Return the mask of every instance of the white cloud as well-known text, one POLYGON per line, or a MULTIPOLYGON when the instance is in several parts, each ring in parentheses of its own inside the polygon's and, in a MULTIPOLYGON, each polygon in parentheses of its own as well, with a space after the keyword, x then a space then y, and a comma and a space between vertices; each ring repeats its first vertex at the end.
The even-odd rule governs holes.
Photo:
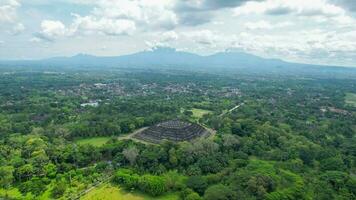
POLYGON ((174 41, 179 39, 179 35, 174 31, 167 31, 169 32, 164 32, 160 37, 163 42, 165 42, 174 41))
POLYGON ((41 31, 36 34, 36 36, 39 40, 40 39, 48 41, 54 41, 56 38, 64 36, 68 34, 68 30, 67 30, 65 25, 60 21, 44 20, 41 23, 41 31))
POLYGON ((195 31, 192 31, 183 33, 184 36, 189 39, 194 41, 196 43, 203 45, 215 45, 219 42, 222 42, 223 38, 220 37, 220 34, 217 33, 207 29, 203 30, 195 31))
POLYGON ((325 16, 335 16, 344 15, 346 10, 333 4, 329 3, 325 0, 312 0, 314 1, 306 0, 297 0, 299 1, 291 0, 268 0, 263 2, 249 2, 242 6, 235 9, 235 15, 254 14, 265 14, 274 15, 293 14, 301 16, 316 16, 320 15, 325 16))
MULTIPOLYGON (((0 0, 0 24, 4 31, 0 31, 0 37, 4 40, 1 34, 17 34, 24 32, 21 37, 27 37, 32 42, 50 41, 61 40, 57 45, 49 45, 49 50, 42 54, 48 57, 59 52, 67 54, 79 51, 95 53, 99 52, 103 55, 125 54, 141 50, 146 46, 167 46, 203 54, 207 54, 229 48, 237 47, 256 54, 305 61, 319 58, 322 63, 330 57, 334 58, 333 62, 342 62, 350 59, 355 61, 356 46, 355 41, 356 20, 352 6, 355 0, 258 0, 254 1, 244 0, 58 0, 54 2, 47 0, 34 0, 28 1, 22 0, 21 15, 19 14, 20 0, 0 0), (42 10, 47 6, 52 9, 55 3, 67 6, 63 13, 51 13, 50 9, 42 10), (32 31, 37 23, 41 23, 34 35, 32 31), (72 19, 68 19, 69 12, 77 12, 81 14, 72 14, 72 19), (25 21, 20 21, 19 17, 29 17, 25 21), (25 9, 36 8, 36 13, 25 9), (122 35, 126 37, 115 37, 122 35)), ((16 53, 4 52, 3 57, 16 53)), ((29 55, 36 54, 31 52, 23 53, 29 55)), ((19 39, 16 43, 21 44, 19 39)))
POLYGON ((12 23, 16 20, 17 16, 17 9, 20 5, 20 3, 18 1, 14 0, 2 0, 0 3, 0 23, 12 23))
POLYGON ((126 0, 116 1, 106 0, 98 1, 98 2, 91 16, 96 18, 116 20, 124 20, 122 19, 134 21, 138 27, 143 28, 170 29, 174 28, 178 24, 178 20, 175 13, 173 12, 172 8, 174 4, 174 0, 167 0, 163 1, 159 0, 126 0))
POLYGON ((11 34, 16 35, 17 35, 25 31, 25 26, 21 23, 17 23, 12 29, 11 34))
POLYGON ((232 45, 250 52, 256 53, 260 55, 265 55, 268 57, 282 57, 286 59, 297 61, 323 63, 330 64, 329 58, 337 56, 341 58, 348 57, 350 58, 356 55, 356 31, 351 31, 342 33, 337 31, 327 31, 319 29, 314 29, 312 30, 303 30, 290 32, 286 34, 281 33, 268 35, 264 34, 257 34, 246 32, 240 33, 232 45))
MULTIPOLYGON (((74 17, 73 21, 66 27, 62 22, 45 20, 45 24, 41 24, 42 31, 38 33, 37 37, 51 41, 53 41, 56 37, 61 36, 78 34, 82 34, 86 35, 91 34, 101 34, 114 36, 117 35, 132 35, 135 31, 140 30, 173 29, 177 23, 177 19, 175 14, 171 9, 173 5, 173 0, 162 1, 158 0, 123 0, 119 1, 103 0, 90 2, 94 7, 92 11, 87 15, 72 14, 74 17)), ((82 3, 81 1, 74 3, 82 3)))
POLYGON ((263 20, 255 22, 247 22, 245 23, 245 27, 250 30, 261 29, 265 29, 269 30, 279 28, 285 27, 293 25, 293 23, 289 22, 282 22, 274 24, 271 24, 270 22, 263 20))
POLYGON ((78 15, 76 15, 76 17, 73 23, 72 23, 70 32, 72 33, 76 33, 78 32, 88 34, 95 33, 99 33, 109 35, 128 35, 133 32, 136 28, 135 24, 133 21, 125 19, 119 19, 101 18, 97 18, 90 16, 86 16, 82 17, 78 15))

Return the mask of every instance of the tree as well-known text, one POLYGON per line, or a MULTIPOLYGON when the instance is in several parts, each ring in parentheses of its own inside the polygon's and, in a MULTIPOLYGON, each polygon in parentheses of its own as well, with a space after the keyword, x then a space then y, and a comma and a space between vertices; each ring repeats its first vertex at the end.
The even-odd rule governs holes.
POLYGON ((233 190, 228 187, 221 184, 217 184, 219 185, 214 185, 209 187, 205 192, 204 197, 205 200, 235 200, 237 199, 237 195, 233 190))
POLYGON ((169 161, 172 166, 176 166, 178 163, 177 155, 176 154, 176 150, 173 148, 171 148, 168 153, 169 153, 169 161))
POLYGON ((159 176, 145 175, 141 177, 139 181, 139 188, 143 191, 153 196, 157 196, 163 194, 166 190, 166 184, 164 178, 159 176))
POLYGON ((193 115, 193 112, 190 110, 185 110, 183 114, 189 117, 193 115))
POLYGON ((16 172, 20 180, 20 181, 25 179, 26 180, 27 180, 33 175, 34 171, 33 166, 30 164, 26 164, 18 168, 16 172))
POLYGON ((166 184, 167 189, 172 190, 177 190, 183 187, 182 179, 178 172, 176 170, 174 171, 170 171, 164 174, 164 176, 166 184))
POLYGON ((1 167, 0 168, 0 187, 5 188, 5 189, 10 187, 12 183, 14 178, 13 175, 14 168, 11 166, 3 166, 1 167))
POLYGON ((257 199, 264 199, 264 197, 267 193, 272 192, 275 188, 275 184, 273 180, 269 176, 261 175, 257 175, 252 177, 247 181, 247 190, 253 195, 257 197, 257 199))
POLYGON ((184 199, 187 200, 202 200, 202 198, 198 195, 200 194, 198 194, 194 192, 190 194, 184 199))
POLYGON ((55 165, 51 163, 48 164, 44 166, 44 171, 47 177, 52 178, 54 178, 55 177, 57 172, 57 168, 56 165, 55 165))
POLYGON ((325 159, 320 162, 322 164, 320 164, 321 169, 326 171, 329 170, 343 170, 345 168, 343 160, 340 157, 336 156, 338 157, 333 157, 325 159))
POLYGON ((118 183, 123 185, 125 188, 130 189, 138 187, 138 185, 140 177, 132 171, 127 169, 121 169, 117 171, 114 178, 114 181, 118 183))
POLYGON ((139 153, 138 149, 134 146, 132 146, 128 148, 123 151, 123 154, 126 159, 130 162, 130 165, 134 165, 136 161, 136 159, 139 153))
POLYGON ((193 189, 196 192, 201 195, 203 195, 206 188, 207 188, 208 184, 205 178, 204 178, 200 176, 192 176, 187 179, 186 184, 188 187, 189 188, 193 189))
POLYGON ((65 192, 67 188, 67 184, 63 181, 60 181, 56 183, 53 188, 51 192, 52 197, 56 198, 60 198, 65 192))
POLYGON ((226 148, 235 148, 239 146, 240 142, 236 136, 231 134, 224 134, 223 136, 222 134, 223 146, 226 148))

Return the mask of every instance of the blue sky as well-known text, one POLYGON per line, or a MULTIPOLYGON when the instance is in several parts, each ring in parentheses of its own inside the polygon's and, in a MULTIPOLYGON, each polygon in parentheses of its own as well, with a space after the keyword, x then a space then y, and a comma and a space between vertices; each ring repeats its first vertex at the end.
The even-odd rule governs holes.
POLYGON ((37 59, 58 56, 70 56, 79 53, 83 53, 106 56, 127 54, 151 48, 155 46, 167 46, 186 51, 205 55, 230 49, 249 52, 263 57, 276 58, 297 62, 320 64, 356 66, 356 0, 211 0, 37 0, 0 0, 0 59, 37 59))

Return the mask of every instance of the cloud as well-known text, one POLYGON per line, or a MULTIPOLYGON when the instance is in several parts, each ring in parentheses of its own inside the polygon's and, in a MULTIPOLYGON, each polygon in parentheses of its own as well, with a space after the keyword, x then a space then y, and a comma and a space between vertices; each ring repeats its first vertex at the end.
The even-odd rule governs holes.
POLYGON ((240 6, 247 2, 254 1, 265 1, 263 0, 184 0, 182 1, 177 1, 175 7, 179 10, 191 10, 195 11, 200 10, 215 10, 225 8, 232 8, 240 6))
POLYGON ((72 23, 70 32, 73 33, 79 33, 77 32, 88 34, 95 33, 99 33, 107 35, 128 35, 133 32, 136 28, 135 24, 133 21, 125 19, 120 19, 102 18, 98 18, 91 16, 86 16, 82 17, 78 15, 76 15, 76 17, 73 23, 72 23))
POLYGON ((196 43, 202 45, 216 45, 223 42, 223 38, 221 38, 219 33, 209 30, 205 29, 206 30, 192 31, 191 31, 183 33, 183 34, 187 39, 192 40, 196 43))
POLYGON ((179 39, 179 35, 174 31, 167 31, 169 32, 164 32, 160 37, 163 42, 175 41, 179 39))
MULTIPOLYGON (((219 9, 234 8, 240 6, 247 2, 254 1, 252 0, 184 0, 182 1, 176 1, 174 7, 174 11, 178 17, 180 25, 181 24, 190 26, 194 26, 210 22, 214 16, 215 12, 221 10, 219 9)), ((254 0, 257 1, 264 1, 262 0, 254 0)))
POLYGON ((14 0, 2 0, 0 3, 0 23, 12 23, 16 20, 17 16, 17 9, 20 5, 20 3, 18 1, 14 0))
POLYGON ((279 28, 285 27, 293 25, 293 23, 289 22, 284 22, 272 24, 270 22, 263 20, 255 22, 249 22, 245 23, 245 27, 250 30, 261 29, 265 29, 269 30, 279 28))
POLYGON ((300 0, 296 1, 288 0, 290 1, 282 0, 269 0, 262 2, 249 2, 242 6, 235 9, 235 15, 254 14, 282 15, 287 14, 292 14, 300 16, 316 16, 320 15, 325 16, 337 16, 345 14, 345 10, 342 8, 333 4, 329 3, 325 0, 313 0, 312 2, 309 0, 300 0))
POLYGON ((12 35, 16 35, 20 34, 25 31, 25 27, 22 23, 18 23, 12 28, 11 33, 12 35))
POLYGON ((347 10, 354 12, 356 12, 356 4, 355 0, 329 0, 330 3, 340 6, 347 10))
MULTIPOLYGON (((62 22, 46 20, 41 25, 41 31, 36 34, 36 37, 49 41, 53 41, 57 37, 68 35, 81 34, 101 34, 113 36, 124 35, 131 35, 137 30, 141 30, 143 31, 160 29, 167 30, 171 30, 177 25, 178 21, 176 15, 172 10, 173 0, 159 1, 161 0, 124 0, 118 1, 103 0, 99 1, 91 1, 88 3, 93 5, 92 11, 87 15, 72 14, 74 18, 72 22, 66 26, 62 22)), ((84 3, 81 1, 77 1, 73 3, 84 3)))
POLYGON ((65 25, 60 21, 44 20, 41 23, 41 31, 35 34, 35 37, 42 40, 49 41, 54 41, 56 38, 64 36, 68 34, 68 30, 67 30, 65 25))
POLYGON ((342 64, 347 64, 346 62, 342 63, 344 58, 349 58, 356 61, 356 32, 354 31, 341 32, 337 31, 329 31, 318 29, 314 29, 312 30, 304 30, 294 31, 287 34, 280 33, 265 35, 267 34, 258 34, 246 32, 240 33, 231 44, 234 47, 240 48, 246 51, 255 53, 259 55, 264 55, 268 57, 282 57, 286 59, 301 62, 309 62, 331 64, 336 59, 343 58, 338 61, 342 64))
POLYGON ((167 0, 163 1, 157 0, 124 0, 118 1, 102 0, 104 1, 99 1, 93 11, 92 16, 97 18, 101 18, 115 20, 130 20, 134 22, 138 27, 145 29, 172 29, 177 25, 178 21, 176 14, 172 11, 172 7, 175 1, 171 0, 167 0))

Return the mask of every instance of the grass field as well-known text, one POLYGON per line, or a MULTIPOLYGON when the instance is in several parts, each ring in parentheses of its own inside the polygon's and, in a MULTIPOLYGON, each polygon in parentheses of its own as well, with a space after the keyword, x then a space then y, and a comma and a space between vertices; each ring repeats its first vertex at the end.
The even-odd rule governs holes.
POLYGON ((204 114, 208 114, 213 112, 212 111, 208 110, 193 108, 195 109, 190 110, 193 112, 193 117, 198 119, 202 118, 204 114))
POLYGON ((93 145, 94 146, 99 147, 103 145, 108 141, 110 140, 110 137, 92 137, 90 138, 84 138, 76 140, 75 142, 80 145, 89 144, 93 145))
POLYGON ((136 192, 127 192, 117 187, 113 186, 110 184, 105 184, 91 191, 81 198, 81 200, 179 200, 178 195, 174 194, 169 194, 158 197, 152 197, 136 192))
POLYGON ((345 102, 346 104, 351 106, 356 107, 356 94, 354 93, 346 93, 345 102))

